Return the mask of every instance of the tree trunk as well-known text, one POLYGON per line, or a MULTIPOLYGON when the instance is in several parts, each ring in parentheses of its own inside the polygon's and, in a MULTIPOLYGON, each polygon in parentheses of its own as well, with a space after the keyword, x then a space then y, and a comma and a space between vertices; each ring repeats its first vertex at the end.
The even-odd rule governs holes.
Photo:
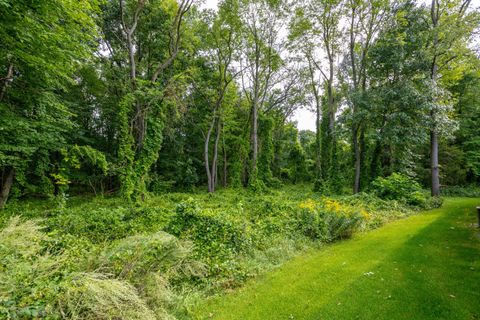
POLYGON ((316 134, 315 139, 316 139, 315 143, 316 147, 316 168, 317 172, 316 173, 316 177, 317 179, 321 179, 322 166, 321 157, 322 157, 321 152, 322 145, 321 144, 321 105, 319 102, 316 107, 316 134))
POLYGON ((13 183, 14 177, 15 172, 13 168, 8 168, 3 172, 4 176, 1 181, 2 182, 0 196, 0 209, 2 209, 5 205, 8 199, 9 194, 13 183))
POLYGON ((215 123, 215 111, 213 117, 213 118, 206 136, 204 146, 204 155, 205 167, 207 176, 208 188, 208 192, 213 192, 213 188, 211 183, 212 179, 212 175, 210 170, 209 157, 209 144, 211 136, 215 123))
POLYGON ((354 195, 360 191, 360 186, 361 164, 361 159, 360 144, 358 140, 358 126, 356 125, 355 124, 352 135, 353 137, 353 147, 354 151, 355 167, 354 186, 353 191, 354 195))
POLYGON ((260 47, 258 41, 255 41, 255 66, 253 95, 252 108, 252 148, 253 146, 252 155, 252 171, 255 175, 255 179, 257 179, 257 170, 258 148, 258 112, 260 96, 260 85, 259 81, 260 73, 260 47))
POLYGON ((220 138, 221 126, 221 122, 219 118, 217 122, 215 145, 214 143, 214 151, 211 172, 212 170, 212 178, 211 176, 212 181, 211 184, 212 188, 212 192, 214 192, 217 184, 218 170, 217 162, 218 156, 218 147, 220 138))
POLYGON ((328 98, 329 118, 329 133, 333 141, 334 138, 335 122, 335 112, 334 107, 335 103, 333 95, 333 76, 332 74, 332 79, 328 81, 328 87, 327 92, 328 98))
POLYGON ((316 82, 315 79, 315 73, 312 64, 312 60, 313 58, 307 55, 309 70, 310 80, 315 100, 316 125, 315 146, 315 152, 316 160, 315 158, 316 176, 317 180, 321 179, 321 130, 321 104, 316 82))
MULTIPOLYGON (((440 194, 439 164, 438 163, 438 151, 439 147, 438 132, 436 132, 435 124, 435 112, 433 109, 430 113, 432 124, 432 128, 430 134, 430 146, 431 168, 431 196, 439 196, 440 194)), ((437 55, 436 53, 439 41, 438 40, 438 32, 436 29, 435 32, 433 42, 433 47, 434 53, 432 61, 431 70, 431 79, 436 85, 437 72, 438 68, 437 63, 437 55)), ((438 4, 437 0, 432 0, 431 9, 431 18, 434 29, 438 28, 439 12, 438 4)))
POLYGON ((222 126, 222 143, 223 161, 223 168, 222 183, 222 187, 227 187, 227 154, 226 150, 225 137, 224 126, 222 126))
POLYGON ((253 105, 252 116, 252 142, 253 146, 252 163, 252 172, 256 172, 257 167, 258 149, 258 107, 256 102, 255 101, 253 105))
POLYGON ((222 185, 225 189, 227 186, 227 155, 225 145, 223 147, 223 174, 222 185))
POLYGON ((0 91, 0 101, 2 101, 7 88, 10 82, 12 81, 13 77, 13 64, 10 63, 8 69, 6 77, 3 80, 4 82, 0 91))
POLYGON ((431 184, 432 182, 431 189, 431 195, 434 196, 439 196, 440 194, 439 168, 438 151, 439 146, 438 139, 438 135, 436 131, 432 129, 431 134, 431 144, 430 148, 431 154, 431 184))

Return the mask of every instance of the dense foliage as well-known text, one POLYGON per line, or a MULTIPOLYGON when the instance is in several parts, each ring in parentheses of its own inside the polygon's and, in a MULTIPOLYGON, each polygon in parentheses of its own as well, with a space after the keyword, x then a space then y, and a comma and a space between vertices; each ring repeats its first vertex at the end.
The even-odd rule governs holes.
POLYGON ((480 180, 480 63, 478 34, 480 15, 469 0, 434 0, 429 6, 409 0, 220 0, 216 10, 210 10, 193 0, 0 0, 0 273, 0 317, 11 319, 168 319, 187 317, 190 305, 206 294, 236 287, 250 277, 275 266, 304 249, 343 239, 423 209, 442 205, 442 195, 478 196, 480 180), (293 116, 303 109, 311 110, 316 130, 300 130, 293 116))
POLYGON ((207 194, 177 193, 154 197, 142 206, 134 208, 117 198, 105 199, 73 198, 67 207, 59 209, 55 200, 11 204, 2 217, 0 236, 0 315, 7 318, 122 319, 168 319, 187 316, 189 308, 199 297, 237 286, 259 273, 274 267, 302 250, 349 237, 354 233, 376 228, 389 221, 410 215, 420 207, 407 206, 403 201, 383 200, 370 193, 338 198, 324 198, 305 186, 279 190, 263 195, 237 189, 218 192, 213 196, 207 194))
POLYGON ((53 0, 37 2, 0 0, 0 112, 0 161, 1 183, 0 207, 9 199, 56 196, 61 203, 71 194, 91 192, 98 194, 116 193, 133 202, 146 200, 149 195, 204 186, 210 193, 225 186, 243 186, 260 191, 286 183, 310 182, 315 190, 328 194, 368 190, 373 180, 398 172, 413 178, 438 196, 438 183, 445 186, 479 184, 478 139, 480 66, 475 35, 479 25, 479 14, 469 1, 434 2, 427 6, 408 1, 328 1, 310 0, 301 2, 250 0, 226 0, 220 2, 216 11, 206 10, 192 1, 85 0, 80 2, 53 0), (312 109, 316 115, 316 131, 299 131, 291 118, 301 108, 312 109))

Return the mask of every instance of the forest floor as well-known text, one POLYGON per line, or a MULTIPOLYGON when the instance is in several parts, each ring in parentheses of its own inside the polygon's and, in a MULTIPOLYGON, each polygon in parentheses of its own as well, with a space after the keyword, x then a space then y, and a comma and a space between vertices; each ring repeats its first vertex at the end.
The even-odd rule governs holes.
POLYGON ((432 210, 391 223, 379 229, 366 233, 355 235, 353 239, 339 242, 317 250, 313 250, 288 262, 275 271, 256 278, 236 292, 213 298, 200 305, 194 312, 198 319, 316 319, 463 319, 467 320, 480 319, 480 232, 475 226, 475 206, 480 204, 480 199, 448 198, 441 209, 432 210))

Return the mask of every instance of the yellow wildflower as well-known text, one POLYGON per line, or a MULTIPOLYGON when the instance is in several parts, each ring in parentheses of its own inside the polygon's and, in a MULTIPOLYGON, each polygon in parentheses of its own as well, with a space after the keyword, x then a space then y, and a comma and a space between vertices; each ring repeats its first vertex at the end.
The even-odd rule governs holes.
POLYGON ((342 208, 340 203, 336 201, 331 199, 327 199, 325 202, 325 208, 330 211, 334 212, 338 212, 342 211, 342 208))
POLYGON ((363 217, 366 220, 370 220, 371 216, 370 215, 365 209, 361 209, 360 212, 360 213, 363 217))
POLYGON ((311 199, 307 199, 299 204, 299 208, 304 209, 308 209, 309 211, 313 211, 315 207, 316 204, 314 200, 311 199))

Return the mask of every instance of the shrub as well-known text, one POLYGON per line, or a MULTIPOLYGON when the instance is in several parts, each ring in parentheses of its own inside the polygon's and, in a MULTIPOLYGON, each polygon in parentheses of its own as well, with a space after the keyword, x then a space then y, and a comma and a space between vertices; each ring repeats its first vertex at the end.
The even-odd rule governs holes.
POLYGON ((192 198, 187 201, 182 202, 176 207, 174 216, 171 219, 170 223, 166 226, 165 231, 179 237, 192 240, 196 246, 197 251, 204 256, 217 256, 232 253, 246 252, 251 243, 250 239, 246 236, 245 224, 242 225, 239 221, 235 221, 225 214, 216 213, 211 210, 202 210, 192 198))
POLYGON ((75 236, 84 237, 95 243, 100 243, 106 241, 110 241, 126 237, 137 233, 149 231, 157 231, 162 228, 168 219, 168 215, 165 211, 155 208, 145 208, 141 207, 135 208, 127 208, 119 207, 117 208, 100 208, 93 210, 86 210, 82 208, 57 211, 55 215, 45 222, 49 230, 58 230, 75 236))
POLYGON ((423 208, 426 209, 431 209, 440 208, 443 204, 443 198, 439 197, 427 197, 423 205, 423 208))
POLYGON ((362 224, 362 229, 375 229, 387 222, 408 216, 414 212, 411 207, 402 201, 381 199, 374 194, 362 192, 360 193, 339 199, 340 202, 345 205, 356 209, 365 218, 362 224))
POLYGON ((372 185, 375 189, 375 194, 382 199, 389 200, 396 200, 403 201, 410 205, 422 205, 425 200, 421 187, 415 180, 405 175, 398 173, 394 173, 387 178, 379 177, 372 182, 372 185))
POLYGON ((47 236, 42 233, 39 226, 33 221, 21 222, 18 217, 14 217, 0 233, 0 318, 11 319, 19 319, 43 317, 54 312, 54 301, 61 288, 59 281, 61 274, 59 270, 60 259, 46 253, 42 254, 42 242, 47 240, 47 236))
POLYGON ((141 281, 142 277, 149 273, 161 273, 166 278, 173 274, 180 273, 200 276, 202 272, 202 266, 190 260, 190 254, 193 247, 188 242, 180 241, 175 237, 164 232, 158 232, 153 234, 131 236, 115 242, 106 249, 102 255, 102 262, 104 266, 118 278, 133 280, 135 282, 141 281))
POLYGON ((443 196, 460 197, 480 197, 480 186, 470 185, 472 186, 450 186, 442 187, 441 189, 441 193, 443 196))
POLYGON ((347 208, 343 207, 336 201, 328 199, 318 203, 308 200, 304 203, 300 204, 300 209, 297 214, 295 223, 297 228, 306 236, 314 240, 319 240, 327 242, 331 242, 336 240, 350 237, 362 221, 362 217, 357 213, 347 208))

